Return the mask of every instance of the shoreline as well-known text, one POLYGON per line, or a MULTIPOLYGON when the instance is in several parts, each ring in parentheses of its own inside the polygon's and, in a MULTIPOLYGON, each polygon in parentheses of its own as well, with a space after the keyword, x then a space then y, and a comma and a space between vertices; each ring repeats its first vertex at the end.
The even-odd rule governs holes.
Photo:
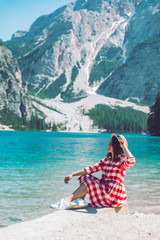
POLYGON ((87 240, 100 240, 104 239, 110 240, 112 239, 117 240, 121 239, 122 240, 130 239, 135 240, 147 240, 152 239, 156 240, 160 239, 160 234, 159 230, 160 226, 160 215, 148 214, 136 214, 130 215, 125 212, 113 213, 113 209, 101 208, 85 208, 87 209, 67 210, 59 210, 39 218, 29 221, 14 224, 4 228, 0 228, 0 239, 7 240, 44 240, 59 239, 66 240, 70 239, 87 240))
MULTIPOLYGON (((32 221, 37 219, 42 218, 50 214, 57 212, 58 211, 50 208, 49 207, 50 211, 48 211, 40 212, 40 213, 33 216, 28 217, 24 216, 20 217, 19 215, 11 216, 9 217, 8 215, 8 223, 6 219, 4 222, 2 218, 2 223, 0 225, 0 229, 7 228, 14 225, 18 224, 32 221), (10 218, 10 222, 9 220, 10 218)), ((128 214, 129 215, 133 216, 136 215, 144 215, 148 216, 151 215, 160 216, 160 207, 159 205, 155 206, 138 206, 134 207, 129 205, 128 214)), ((125 204, 128 206, 128 203, 125 204)))
POLYGON ((0 131, 17 131, 13 129, 6 125, 0 124, 0 131))
MULTIPOLYGON (((4 125, 4 129, 3 127, 2 129, 0 125, 0 132, 10 131, 13 132, 39 132, 54 133, 77 133, 82 134, 80 133, 85 134, 111 134, 114 132, 108 132, 104 130, 100 129, 91 131, 59 131, 43 130, 18 130, 12 129, 4 125)), ((140 135, 144 136, 142 135, 147 135, 153 137, 160 137, 158 136, 152 136, 148 133, 140 132, 142 133, 130 132, 119 132, 117 133, 126 134, 133 134, 140 135)))

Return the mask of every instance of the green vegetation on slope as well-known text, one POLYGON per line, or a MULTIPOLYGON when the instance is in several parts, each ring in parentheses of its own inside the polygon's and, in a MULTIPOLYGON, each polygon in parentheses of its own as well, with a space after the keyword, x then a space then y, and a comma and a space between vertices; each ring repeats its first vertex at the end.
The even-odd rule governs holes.
POLYGON ((39 118, 36 113, 36 115, 32 115, 30 121, 26 120, 26 118, 24 115, 23 119, 18 116, 8 109, 7 108, 3 108, 5 109, 0 110, 0 123, 4 125, 8 126, 13 129, 16 130, 35 130, 33 131, 40 130, 44 130, 51 129, 51 126, 45 123, 45 119, 43 118, 39 118))
POLYGON ((157 93, 159 94, 157 94, 155 103, 150 109, 150 113, 148 119, 148 129, 150 134, 154 136, 160 136, 160 92, 157 93))
POLYGON ((144 113, 140 111, 137 111, 129 107, 124 108, 118 107, 117 107, 113 109, 112 108, 102 104, 97 104, 96 107, 90 110, 87 115, 92 119, 93 119, 93 126, 98 126, 98 128, 103 129, 104 129, 108 132, 129 132, 136 133, 147 132, 147 114, 144 113))
POLYGON ((60 92, 61 94, 61 87, 67 82, 65 73, 63 73, 51 84, 50 84, 48 88, 42 90, 38 95, 39 97, 44 98, 51 98, 49 99, 57 97, 60 92))
POLYGON ((9 126, 14 129, 17 130, 23 128, 21 129, 25 128, 23 120, 15 114, 8 109, 7 108, 3 108, 5 109, 0 110, 0 122, 1 124, 9 126))
POLYGON ((109 48, 107 47, 102 48, 98 55, 97 55, 95 64, 92 67, 92 68, 89 79, 89 83, 91 86, 94 82, 98 82, 102 79, 100 78, 105 78, 112 72, 122 64, 122 49, 113 46, 109 48))

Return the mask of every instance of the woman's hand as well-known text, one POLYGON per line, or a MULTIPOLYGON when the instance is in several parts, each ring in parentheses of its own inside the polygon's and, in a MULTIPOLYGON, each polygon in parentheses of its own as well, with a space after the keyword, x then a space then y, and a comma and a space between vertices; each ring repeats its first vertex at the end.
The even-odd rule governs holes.
POLYGON ((81 169, 83 170, 78 171, 66 176, 64 180, 64 181, 67 185, 70 179, 71 181, 72 177, 76 176, 80 176, 86 174, 86 170, 85 169, 81 169))
POLYGON ((119 140, 120 146, 121 147, 124 152, 127 147, 124 141, 123 140, 119 140))
POLYGON ((120 145, 125 154, 126 157, 133 157, 132 153, 131 153, 123 140, 118 141, 120 142, 120 145))
POLYGON ((64 181, 67 185, 70 179, 71 180, 73 176, 71 173, 70 175, 66 176, 64 180, 64 181))

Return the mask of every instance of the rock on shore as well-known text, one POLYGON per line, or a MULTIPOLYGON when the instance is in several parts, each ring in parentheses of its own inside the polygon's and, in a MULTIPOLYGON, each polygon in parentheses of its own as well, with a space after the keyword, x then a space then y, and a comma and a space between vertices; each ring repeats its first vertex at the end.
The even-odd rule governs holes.
POLYGON ((7 240, 49 240, 53 239, 60 240, 76 240, 74 239, 83 240, 113 240, 111 239, 118 240, 147 240, 152 239, 156 240, 160 239, 160 215, 148 215, 142 214, 128 215, 116 214, 106 208, 100 209, 93 208, 89 208, 85 210, 80 209, 75 211, 69 210, 65 210, 57 211, 51 214, 42 217, 38 219, 26 222, 16 224, 0 230, 0 239, 7 240))

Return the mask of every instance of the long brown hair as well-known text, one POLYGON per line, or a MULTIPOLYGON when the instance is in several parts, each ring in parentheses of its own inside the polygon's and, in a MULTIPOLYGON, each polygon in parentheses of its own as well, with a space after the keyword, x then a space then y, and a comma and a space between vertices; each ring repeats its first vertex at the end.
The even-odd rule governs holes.
MULTIPOLYGON (((113 146, 114 156, 114 161, 118 162, 122 159, 121 158, 125 156, 123 151, 121 147, 120 148, 120 144, 118 140, 114 135, 111 140, 111 145, 113 146)), ((112 157, 111 153, 108 153, 107 156, 111 156, 112 157)))

